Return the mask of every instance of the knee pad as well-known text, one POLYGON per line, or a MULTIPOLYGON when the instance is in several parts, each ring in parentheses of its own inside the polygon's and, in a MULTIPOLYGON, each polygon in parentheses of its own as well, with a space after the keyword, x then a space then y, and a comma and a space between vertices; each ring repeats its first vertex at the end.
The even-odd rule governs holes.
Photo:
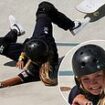
POLYGON ((52 12, 56 11, 56 9, 53 4, 52 4, 48 2, 44 1, 45 2, 41 2, 38 7, 38 9, 36 15, 41 14, 39 13, 43 13, 49 15, 50 15, 51 12, 54 11, 52 12))

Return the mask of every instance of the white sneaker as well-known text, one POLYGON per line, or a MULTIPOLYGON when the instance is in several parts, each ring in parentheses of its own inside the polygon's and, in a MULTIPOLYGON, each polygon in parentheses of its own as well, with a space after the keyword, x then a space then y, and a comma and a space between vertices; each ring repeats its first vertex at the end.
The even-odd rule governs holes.
POLYGON ((89 23, 90 19, 89 17, 84 18, 86 19, 74 21, 75 25, 73 29, 71 30, 70 30, 73 35, 76 35, 80 30, 81 32, 81 28, 82 29, 89 23))
POLYGON ((22 35, 26 32, 25 31, 22 26, 18 23, 13 15, 10 15, 9 18, 10 25, 10 29, 13 29, 11 30, 16 29, 18 33, 18 36, 22 35))

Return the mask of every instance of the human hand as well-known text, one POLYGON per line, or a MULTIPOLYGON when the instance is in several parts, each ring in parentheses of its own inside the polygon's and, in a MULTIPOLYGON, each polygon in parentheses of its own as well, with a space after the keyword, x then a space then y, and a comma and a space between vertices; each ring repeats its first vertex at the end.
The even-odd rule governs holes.
POLYGON ((16 67, 20 69, 23 69, 25 64, 24 65, 24 61, 19 61, 16 63, 16 67))
POLYGON ((93 105, 93 103, 87 99, 86 98, 84 95, 80 94, 76 96, 73 101, 72 105, 93 105))

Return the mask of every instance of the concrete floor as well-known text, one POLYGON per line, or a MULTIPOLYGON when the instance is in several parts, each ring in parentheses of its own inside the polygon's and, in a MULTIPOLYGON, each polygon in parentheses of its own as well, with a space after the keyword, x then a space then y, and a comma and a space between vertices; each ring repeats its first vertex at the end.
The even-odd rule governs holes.
MULTIPOLYGON (((67 105, 67 101, 68 91, 63 92, 63 95, 62 93, 59 88, 59 87, 63 86, 72 87, 68 84, 74 83, 71 76, 69 80, 68 76, 70 75, 63 76, 63 74, 59 76, 59 86, 53 87, 48 87, 44 86, 42 82, 35 82, 12 87, 4 88, 5 89, 0 89, 0 102, 4 105, 30 105, 56 105, 67 105), (65 78, 67 78, 67 81, 65 81, 65 78)), ((1 12, 0 19, 0 37, 5 35, 9 30, 9 26, 8 17, 11 13, 12 14, 16 17, 26 30, 26 34, 18 39, 18 42, 23 42, 25 38, 30 37, 32 34, 34 29, 35 19, 35 14, 38 4, 43 0, 24 0, 24 2, 20 0, 1 0, 0 3, 0 14, 1 12)), ((75 46, 79 43, 84 42, 90 40, 105 39, 105 34, 104 36, 105 31, 104 27, 105 23, 105 19, 104 15, 105 15, 104 9, 99 10, 102 11, 99 17, 94 17, 90 15, 91 19, 92 19, 90 23, 85 27, 75 36, 72 35, 69 31, 65 31, 59 28, 55 25, 53 25, 54 27, 54 35, 58 48, 59 56, 61 57, 65 55, 71 48, 75 46)), ((81 13, 75 9, 75 6, 80 2, 83 0, 45 0, 52 2, 60 11, 64 13, 73 20, 78 19, 85 18, 86 14, 81 13)), ((3 80, 11 77, 18 74, 21 71, 14 67, 14 62, 13 62, 9 59, 3 56, 0 56, 1 61, 0 66, 1 67, 0 74, 0 80, 3 80)), ((62 63, 60 70, 60 72, 71 69, 68 67, 70 66, 65 66, 65 62, 64 64, 62 63)))

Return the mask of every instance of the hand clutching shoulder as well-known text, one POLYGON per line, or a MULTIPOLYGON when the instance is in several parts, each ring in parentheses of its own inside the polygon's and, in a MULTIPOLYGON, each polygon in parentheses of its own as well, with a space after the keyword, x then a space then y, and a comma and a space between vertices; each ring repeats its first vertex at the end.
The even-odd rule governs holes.
POLYGON ((72 105, 93 105, 93 103, 87 99, 86 98, 84 95, 80 94, 78 95, 74 98, 74 99, 72 103, 72 105))

